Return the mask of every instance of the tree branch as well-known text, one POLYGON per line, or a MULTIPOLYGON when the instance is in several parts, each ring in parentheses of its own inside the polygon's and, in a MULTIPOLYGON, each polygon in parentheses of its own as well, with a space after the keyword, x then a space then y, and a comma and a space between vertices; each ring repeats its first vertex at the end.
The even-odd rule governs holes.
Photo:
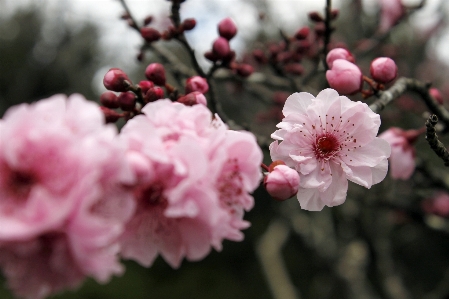
POLYGON ((444 166, 449 166, 449 153, 443 143, 440 142, 436 133, 435 126, 436 125, 438 121, 438 117, 435 115, 430 115, 427 121, 426 122, 427 131, 426 132, 426 139, 428 142, 433 151, 444 161, 444 166))

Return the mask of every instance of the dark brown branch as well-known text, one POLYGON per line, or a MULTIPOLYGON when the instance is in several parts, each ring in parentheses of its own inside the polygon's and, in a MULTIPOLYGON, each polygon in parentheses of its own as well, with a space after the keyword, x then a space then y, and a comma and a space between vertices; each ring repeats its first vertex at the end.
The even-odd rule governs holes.
POLYGON ((331 0, 326 0, 325 16, 325 20, 324 22, 325 26, 324 39, 323 50, 322 48, 323 54, 323 64, 326 70, 330 69, 329 68, 327 64, 326 59, 328 51, 328 46, 330 42, 330 39, 332 30, 331 25, 331 13, 332 5, 331 0))
POLYGON ((426 139, 428 142, 433 151, 444 161, 444 165, 449 167, 449 153, 443 143, 440 142, 436 133, 435 127, 438 121, 438 117, 434 114, 429 116, 428 120, 426 122, 427 131, 426 132, 426 139))
POLYGON ((418 94, 422 98, 429 109, 431 113, 435 114, 444 123, 445 127, 444 131, 449 130, 449 112, 434 99, 429 93, 430 84, 422 82, 418 80, 409 78, 401 77, 387 90, 379 92, 379 99, 369 106, 374 112, 378 113, 386 107, 391 102, 399 97, 407 91, 412 91, 418 94))
POLYGON ((131 12, 125 0, 119 0, 125 11, 128 16, 128 17, 132 22, 133 23, 129 25, 140 33, 140 29, 135 19, 131 13, 131 12))

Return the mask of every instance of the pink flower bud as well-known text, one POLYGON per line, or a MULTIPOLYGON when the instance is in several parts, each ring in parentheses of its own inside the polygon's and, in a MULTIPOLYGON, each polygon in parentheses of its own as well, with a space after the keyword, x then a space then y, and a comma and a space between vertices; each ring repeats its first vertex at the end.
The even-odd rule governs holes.
POLYGON ((324 20, 322 16, 316 11, 313 11, 309 13, 309 16, 308 14, 310 20, 314 22, 324 22, 324 20))
POLYGON ((119 104, 118 101, 117 96, 114 92, 110 91, 106 91, 100 95, 100 103, 104 106, 108 108, 114 109, 119 108, 119 104))
POLYGON ((267 59, 264 52, 260 49, 255 49, 252 53, 255 60, 259 63, 263 64, 267 63, 267 59))
POLYGON ((143 80, 139 82, 139 85, 141 89, 143 95, 145 95, 149 89, 155 86, 153 82, 151 81, 143 80))
POLYGON ((120 69, 116 68, 111 68, 105 75, 103 81, 104 86, 109 90, 117 92, 123 92, 128 90, 128 85, 123 81, 128 81, 130 84, 131 82, 126 73, 120 69))
POLYGON ((145 95, 144 97, 144 101, 147 103, 149 102, 153 102, 158 100, 164 98, 164 92, 162 88, 157 86, 154 87, 149 89, 145 95))
POLYGON ((310 32, 310 28, 306 26, 301 28, 295 33, 295 38, 299 40, 303 40, 307 38, 310 32))
POLYGON ((232 39, 236 34, 237 32, 237 28, 234 22, 231 18, 224 18, 218 25, 218 31, 220 36, 228 40, 232 39))
POLYGON ((147 79, 153 82, 157 85, 161 86, 165 85, 166 79, 165 74, 165 70, 163 65, 159 63, 150 63, 152 64, 148 65, 145 71, 145 75, 147 79))
POLYGON ((343 59, 353 63, 355 62, 354 56, 347 50, 343 48, 335 48, 328 52, 326 59, 327 65, 328 63, 329 68, 332 68, 332 64, 334 60, 339 59, 343 59))
POLYGON ((397 76, 398 69, 395 63, 391 58, 385 57, 380 57, 375 59, 371 62, 370 69, 370 73, 373 79, 378 82, 385 84, 390 82, 394 80, 397 76))
POLYGON ((449 194, 448 194, 444 192, 439 192, 441 193, 437 193, 434 197, 430 198, 427 199, 422 202, 422 207, 424 211, 424 212, 448 218, 449 216, 449 194))
POLYGON ((144 38, 146 42, 150 43, 158 40, 161 38, 161 34, 156 29, 149 27, 142 27, 140 30, 141 36, 144 38))
POLYGON ((264 181, 264 185, 269 194, 275 199, 279 201, 283 201, 290 198, 298 192, 300 178, 297 171, 285 165, 277 165, 272 171, 265 176, 264 181))
POLYGON ((442 105, 444 101, 443 102, 443 97, 440 91, 436 88, 430 88, 429 90, 429 94, 441 105, 442 105))
POLYGON ((228 40, 222 37, 219 37, 214 41, 212 49, 214 54, 219 58, 221 59, 225 57, 229 54, 230 50, 230 46, 228 40))
POLYGON ((237 73, 238 74, 243 77, 248 77, 254 72, 254 68, 251 65, 247 64, 240 64, 235 68, 237 73))
POLYGON ((220 59, 215 53, 211 51, 207 51, 204 55, 205 58, 213 62, 215 62, 219 60, 220 59))
POLYGON ((205 93, 208 91, 209 87, 206 79, 202 77, 198 76, 194 76, 187 79, 186 84, 185 90, 187 94, 192 92, 197 91, 204 94, 205 93))
POLYGON ((107 123, 114 123, 123 116, 120 114, 115 111, 103 106, 100 106, 100 108, 104 115, 106 124, 107 123))
POLYGON ((192 30, 196 25, 196 20, 192 18, 187 18, 189 19, 186 19, 182 22, 181 27, 184 30, 189 31, 187 30, 192 30))
POLYGON ((136 97, 134 93, 130 92, 122 92, 118 97, 118 102, 121 109, 125 111, 133 111, 135 107, 136 101, 136 97))
POLYGON ((206 97, 202 93, 198 91, 193 91, 195 92, 188 93, 187 95, 180 97, 177 101, 187 106, 192 106, 197 104, 201 104, 207 106, 207 101, 206 97))
POLYGON ((358 67, 354 64, 346 60, 342 59, 336 59, 333 63, 332 68, 326 72, 326 78, 331 88, 335 89, 338 93, 348 95, 356 93, 360 91, 362 87, 363 83, 363 77, 362 73, 358 67))

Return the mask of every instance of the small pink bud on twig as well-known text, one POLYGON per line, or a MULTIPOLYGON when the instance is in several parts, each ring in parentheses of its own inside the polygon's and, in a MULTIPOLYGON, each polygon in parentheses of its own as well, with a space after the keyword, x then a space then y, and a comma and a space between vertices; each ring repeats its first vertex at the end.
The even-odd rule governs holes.
POLYGON ((219 58, 222 59, 226 57, 229 54, 230 50, 230 46, 228 40, 222 37, 219 37, 214 41, 212 49, 214 54, 219 58))
POLYGON ((207 106, 207 100, 205 96, 201 92, 195 91, 193 92, 187 94, 187 95, 180 97, 177 101, 184 104, 184 105, 191 106, 198 104, 201 104, 207 106))
POLYGON ((145 40, 146 42, 151 43, 160 39, 161 37, 161 36, 160 32, 153 28, 149 27, 142 27, 140 30, 141 35, 145 40))
POLYGON ((128 90, 128 88, 129 84, 125 83, 125 81, 128 81, 128 83, 132 83, 131 82, 126 73, 120 69, 118 68, 111 68, 105 75, 103 81, 104 86, 109 90, 117 92, 123 92, 128 90))
POLYGON ((164 98, 164 91, 161 87, 157 86, 150 88, 147 92, 144 97, 144 101, 147 103, 149 102, 153 102, 158 100, 164 98))
POLYGON ((204 94, 205 93, 209 90, 209 86, 206 79, 202 77, 198 76, 194 76, 187 79, 186 84, 185 90, 187 94, 192 92, 197 91, 204 94))
POLYGON ((237 32, 237 28, 234 22, 231 18, 224 18, 218 25, 218 31, 220 36, 228 40, 232 39, 236 34, 237 32))
POLYGON ((375 59, 371 62, 370 69, 370 73, 372 78, 376 81, 381 83, 386 84, 392 81, 397 77, 398 69, 395 62, 391 58, 385 57, 380 57, 375 59))
POLYGON ((104 106, 108 108, 114 109, 119 108, 119 105, 117 96, 114 92, 110 91, 106 91, 100 95, 100 103, 104 106))
POLYGON ((135 107, 136 101, 136 97, 134 93, 130 92, 123 92, 118 96, 118 100, 120 108, 124 111, 133 111, 135 107))
POLYGON ((150 63, 152 64, 148 65, 145 71, 145 75, 147 78, 149 80, 160 86, 164 86, 166 81, 165 72, 164 66, 162 64, 158 63, 150 63))

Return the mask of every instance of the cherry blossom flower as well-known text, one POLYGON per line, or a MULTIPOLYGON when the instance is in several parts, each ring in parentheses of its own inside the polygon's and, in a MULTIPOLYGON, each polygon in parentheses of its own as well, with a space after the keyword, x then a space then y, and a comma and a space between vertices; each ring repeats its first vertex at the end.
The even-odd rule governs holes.
POLYGON ((121 139, 128 149, 128 158, 139 181, 134 188, 134 196, 137 207, 136 212, 128 224, 121 240, 123 257, 135 260, 144 266, 150 266, 159 253, 173 268, 179 267, 183 258, 192 261, 200 260, 208 254, 212 247, 220 251, 223 238, 238 241, 244 239, 240 230, 249 226, 249 223, 243 220, 244 211, 250 210, 253 205, 253 198, 247 193, 253 191, 258 185, 261 175, 259 169, 262 156, 253 136, 249 133, 229 131, 219 119, 212 121, 212 113, 203 105, 188 106, 168 100, 160 100, 149 104, 142 109, 143 115, 136 116, 126 124, 121 133, 121 139))
POLYGON ((0 124, 0 264, 8 285, 14 293, 25 298, 42 298, 64 289, 77 287, 87 275, 105 283, 112 274, 121 274, 123 269, 118 260, 118 238, 123 231, 124 225, 134 211, 134 202, 124 185, 133 183, 134 176, 124 159, 125 150, 115 143, 116 127, 104 125, 104 116, 97 105, 84 99, 81 95, 72 95, 68 99, 62 95, 57 95, 30 105, 24 104, 9 109, 0 124))
POLYGON ((369 109, 365 103, 351 101, 347 97, 341 96, 333 89, 325 89, 315 97, 308 93, 302 92, 291 95, 287 100, 283 109, 284 120, 276 126, 280 129, 272 134, 272 138, 277 139, 270 146, 271 159, 284 161, 286 165, 296 169, 300 175, 300 188, 297 195, 300 204, 303 209, 319 211, 326 205, 330 207, 342 204, 346 199, 348 180, 368 188, 384 179, 388 165, 387 159, 390 155, 390 145, 384 140, 376 137, 380 124, 380 117, 369 109))
POLYGON ((413 144, 421 133, 424 131, 420 130, 411 130, 405 131, 396 127, 392 127, 378 136, 391 144, 390 169, 390 174, 392 178, 406 180, 410 178, 414 172, 415 168, 415 149, 413 144))

